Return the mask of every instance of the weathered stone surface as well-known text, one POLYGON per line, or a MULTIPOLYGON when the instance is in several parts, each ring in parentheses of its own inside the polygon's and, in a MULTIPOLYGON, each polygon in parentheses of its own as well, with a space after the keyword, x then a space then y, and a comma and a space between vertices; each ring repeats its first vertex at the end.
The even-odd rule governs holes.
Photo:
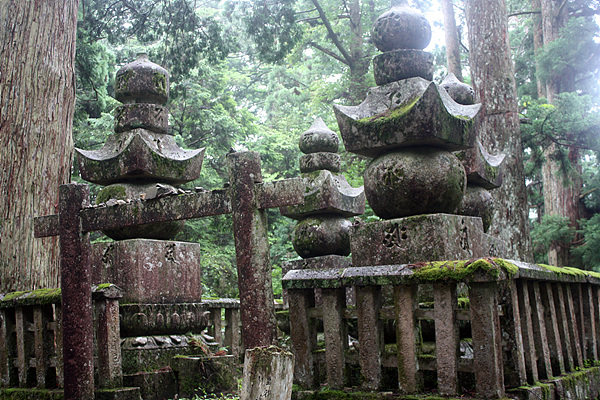
POLYGON ((296 226, 293 235, 292 241, 295 251, 303 258, 323 256, 330 254, 345 256, 350 255, 350 244, 349 229, 351 225, 350 221, 343 217, 332 215, 314 215, 301 220, 296 226))
POLYGON ((141 53, 136 60, 124 66, 116 73, 115 82, 115 95, 116 99, 124 103, 134 103, 138 102, 164 104, 168 100, 169 90, 169 74, 165 69, 156 64, 149 61, 147 54, 141 53))
POLYGON ((340 174, 334 174, 327 170, 321 170, 302 175, 306 186, 303 202, 293 206, 281 207, 280 211, 282 215, 296 219, 301 219, 314 214, 325 214, 329 213, 347 217, 359 215, 364 213, 365 201, 365 197, 363 187, 355 188, 349 185, 344 176, 340 174))
POLYGON ((454 74, 450 73, 445 77, 440 86, 446 90, 452 99, 456 102, 460 104, 466 105, 470 105, 475 103, 474 98, 474 91, 472 87, 458 80, 454 74))
POLYGON ((124 385, 130 387, 135 387, 140 388, 140 392, 143 400, 155 400, 174 399, 178 393, 178 386, 175 374, 171 369, 163 371, 139 372, 124 376, 124 385))
POLYGON ((241 400, 290 400, 292 395, 292 387, 294 372, 294 355, 288 352, 274 346, 268 347, 259 347, 252 349, 246 350, 244 365, 244 372, 240 397, 241 400))
POLYGON ((461 105, 452 100, 446 91, 440 88, 434 83, 421 78, 411 78, 370 89, 365 101, 358 106, 333 106, 343 140, 347 151, 371 157, 399 148, 420 145, 429 145, 451 150, 458 150, 471 147, 474 139, 471 134, 472 121, 479 111, 481 105, 461 105))
POLYGON ((116 107, 115 112, 115 124, 114 129, 117 133, 140 128, 149 130, 157 133, 168 134, 168 111, 166 107, 160 105, 148 103, 136 103, 134 104, 126 104, 116 107))
POLYGON ((121 345, 121 350, 124 374, 133 374, 140 371, 149 371, 162 369, 172 365, 173 357, 187 355, 198 355, 199 349, 190 343, 191 339, 188 335, 159 335, 157 336, 142 336, 123 338, 121 345))
POLYGON ((145 303, 200 302, 201 296, 200 245, 192 243, 138 239, 133 239, 110 243, 100 243, 92 246, 92 262, 93 266, 92 279, 93 283, 111 282, 120 287, 124 292, 123 303, 145 303))
POLYGON ((375 45, 380 51, 385 52, 400 49, 424 49, 429 43, 431 39, 431 26, 425 17, 418 9, 410 7, 406 1, 400 1, 389 10, 378 17, 373 27, 372 36, 375 45))
POLYGON ((384 265, 413 263, 422 261, 464 259, 489 256, 488 251, 487 239, 484 235, 480 218, 443 214, 429 214, 351 226, 351 247, 354 266, 384 265))
POLYGON ((200 175, 205 149, 189 150, 183 150, 176 144, 173 137, 169 135, 157 133, 143 129, 135 129, 130 131, 119 133, 109 136, 104 146, 100 150, 91 151, 76 149, 78 155, 78 163, 82 178, 87 181, 103 185, 125 180, 140 179, 152 180, 174 184, 179 184, 195 180, 200 175))
POLYGON ((125 337, 129 337, 143 335, 163 335, 174 334, 199 333, 203 331, 208 324, 208 306, 202 303, 151 304, 145 304, 133 303, 131 304, 121 304, 120 309, 120 318, 121 334, 125 337))
POLYGON ((457 210, 457 214, 468 216, 479 217, 482 219, 484 232, 487 232, 492 220, 494 203, 492 196, 486 188, 472 184, 468 184, 463 198, 457 210))
MULTIPOLYGON (((166 240, 173 238, 185 226, 185 221, 175 221, 151 223, 137 226, 128 226, 112 229, 103 230, 103 233, 114 240, 121 240, 138 238, 166 240)), ((156 184, 142 181, 138 183, 127 183, 129 182, 116 183, 105 187, 100 190, 96 199, 97 204, 109 203, 112 200, 119 200, 126 201, 132 199, 139 199, 144 196, 149 192, 156 188, 156 184)), ((177 191, 174 187, 170 185, 163 185, 163 187, 177 191)))
POLYGON ((229 392, 237 389, 237 380, 234 372, 236 367, 236 361, 234 356, 230 355, 224 356, 194 356, 176 357, 174 360, 174 370, 178 372, 179 394, 180 398, 193 398, 197 395, 199 396, 209 393, 229 392))
POLYGON ((421 50, 407 49, 390 51, 373 57, 373 70, 376 84, 379 86, 405 79, 420 77, 429 81, 433 80, 433 60, 434 58, 432 54, 421 50))
POLYGON ((300 171, 303 173, 308 173, 319 170, 328 170, 336 174, 340 170, 341 158, 339 154, 332 153, 328 152, 318 152, 316 153, 306 154, 300 157, 299 161, 300 171))
POLYGON ((487 153, 487 152, 478 140, 475 146, 470 149, 456 153, 457 157, 461 160, 465 168, 467 175, 467 179, 469 183, 475 184, 489 190, 500 187, 502 180, 503 170, 502 166, 505 156, 504 154, 494 156, 487 153))
POLYGON ((308 258, 304 259, 287 261, 282 264, 283 275, 292 270, 313 269, 341 269, 351 267, 351 259, 347 257, 336 255, 327 255, 316 258, 308 258))
POLYGON ((303 153, 308 154, 319 152, 326 152, 337 153, 339 146, 339 139, 336 133, 328 128, 320 117, 316 119, 308 130, 301 134, 299 141, 299 148, 303 153))
POLYGON ((465 171, 460 162, 452 153, 428 147, 414 147, 382 155, 371 162, 364 172, 365 194, 374 212, 381 218, 388 219, 427 213, 453 213, 461 202, 466 184, 465 171))

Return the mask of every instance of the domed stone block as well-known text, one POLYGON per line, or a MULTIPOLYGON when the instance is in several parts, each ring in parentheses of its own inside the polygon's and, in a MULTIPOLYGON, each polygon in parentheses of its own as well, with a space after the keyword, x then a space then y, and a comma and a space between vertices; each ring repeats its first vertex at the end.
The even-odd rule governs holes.
POLYGON ((453 213, 460 203, 463 196, 466 184, 466 177, 464 169, 460 161, 451 153, 433 148, 424 147, 406 149, 386 154, 372 161, 364 172, 365 195, 375 214, 384 219, 389 219, 412 215, 431 213, 453 213))
POLYGON ((146 103, 136 103, 134 104, 125 104, 115 109, 115 125, 114 129, 117 133, 140 128, 146 129, 157 133, 168 134, 168 110, 164 106, 146 103))
POLYGON ((350 254, 350 244, 349 229, 352 223, 343 217, 337 216, 317 215, 302 220, 297 224, 294 232, 292 241, 295 251, 303 258, 315 257, 329 255, 335 255, 346 256, 350 254))
POLYGON ((440 88, 434 83, 418 77, 399 81, 371 89, 364 102, 357 106, 333 106, 344 143, 347 151, 371 157, 400 148, 420 145, 433 146, 452 151, 469 148, 473 145, 472 124, 482 105, 461 105, 452 100, 446 91, 440 88))
MULTIPOLYGON (((153 223, 130 227, 125 227, 102 231, 104 234, 115 240, 119 240, 139 238, 167 240, 174 238, 177 234, 185 226, 185 221, 173 221, 167 222, 153 223)), ((96 204, 100 204, 104 203, 110 205, 112 201, 120 200, 124 201, 141 199, 140 195, 144 195, 156 186, 156 183, 143 183, 139 184, 123 183, 118 183, 104 187, 100 191, 96 199, 96 204)), ((173 189, 170 185, 162 185, 173 189)))
POLYGON ((321 118, 317 118, 308 130, 302 133, 299 140, 299 148, 303 153, 308 154, 319 152, 324 152, 337 153, 339 146, 339 139, 336 133, 329 129, 325 124, 321 118))
POLYGON ((349 184, 344 176, 340 174, 335 174, 327 170, 322 170, 303 174, 303 179, 306 186, 306 190, 304 196, 304 201, 300 204, 292 206, 280 207, 280 211, 282 215, 298 220, 314 214, 335 214, 341 216, 347 217, 359 215, 364 213, 365 203, 365 196, 363 187, 354 188, 349 184))
POLYGON ((468 184, 463 198, 457 211, 458 214, 467 216, 480 217, 482 220, 484 232, 487 232, 492 221, 494 201, 489 191, 482 187, 470 184, 468 184))
POLYGON ((375 81, 378 86, 405 79, 420 77, 431 82, 433 78, 433 54, 419 50, 396 50, 377 55, 373 60, 373 66, 375 81))
POLYGON ((384 52, 401 49, 424 49, 430 43, 432 34, 430 24, 421 12, 417 9, 410 7, 406 1, 401 1, 379 17, 373 26, 372 37, 375 45, 380 51, 384 52))
POLYGON ((198 178, 201 171, 205 149, 189 150, 184 150, 179 147, 172 136, 153 132, 142 129, 136 129, 131 131, 110 135, 102 149, 91 151, 77 149, 79 167, 82 178, 87 181, 103 185, 111 184, 115 182, 139 179, 176 184, 181 184, 198 178))
POLYGON ((140 54, 136 60, 131 63, 127 64, 116 73, 115 82, 115 98, 123 103, 149 103, 164 104, 168 100, 169 92, 169 74, 165 69, 158 65, 149 61, 147 54, 140 54))

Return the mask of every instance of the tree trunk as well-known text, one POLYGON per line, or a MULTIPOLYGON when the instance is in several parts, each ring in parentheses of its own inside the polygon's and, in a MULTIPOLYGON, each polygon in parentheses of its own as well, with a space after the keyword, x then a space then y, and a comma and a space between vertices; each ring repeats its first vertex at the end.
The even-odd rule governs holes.
MULTIPOLYGON (((579 198, 583 184, 581 175, 580 156, 578 149, 569 149, 569 160, 573 172, 567 177, 561 162, 552 157, 559 149, 557 144, 553 143, 544 150, 544 164, 542 169, 545 215, 556 215, 568 218, 572 227, 578 229, 578 220, 583 217, 583 208, 579 198)), ((543 35, 544 46, 559 38, 559 30, 564 26, 568 17, 566 7, 561 7, 563 1, 553 0, 541 0, 543 35)), ((574 74, 568 71, 561 76, 545 81, 545 89, 547 98, 550 103, 554 102, 557 94, 575 90, 575 83, 574 74)), ((570 245, 552 243, 548 253, 548 263, 557 266, 575 266, 570 255, 570 245)), ((543 83, 538 82, 538 86, 544 86, 543 83)))
POLYGON ((0 165, 2 169, 0 188, 3 197, 0 206, 0 292, 59 286, 58 238, 34 239, 33 217, 57 213, 58 185, 70 181, 70 169, 72 154, 72 125, 75 97, 74 62, 78 0, 47 1, 43 0, 3 0, 0 4, 0 97, 0 165))
POLYGON ((453 4, 452 0, 440 0, 440 2, 444 19, 444 26, 446 50, 448 73, 452 73, 456 76, 458 80, 463 81, 461 60, 461 56, 458 32, 456 24, 453 4))
POLYGON ((472 80, 477 100, 483 103, 476 127, 479 139, 484 147, 492 154, 502 153, 506 155, 504 163, 504 179, 501 187, 491 192, 495 201, 495 210, 489 233, 506 241, 510 252, 506 256, 527 261, 532 260, 531 243, 529 228, 526 191, 523 170, 523 154, 520 132, 516 88, 508 38, 507 17, 507 8, 504 0, 466 0, 466 12, 469 35, 470 61, 472 80))
MULTIPOLYGON (((537 55, 541 50, 543 46, 543 29, 542 18, 541 14, 536 14, 532 15, 533 23, 534 54, 537 55)), ((538 78, 537 83, 537 92, 538 98, 546 97, 546 88, 538 78)), ((541 10, 541 4, 540 0, 531 0, 531 4, 532 10, 536 11, 541 10)))

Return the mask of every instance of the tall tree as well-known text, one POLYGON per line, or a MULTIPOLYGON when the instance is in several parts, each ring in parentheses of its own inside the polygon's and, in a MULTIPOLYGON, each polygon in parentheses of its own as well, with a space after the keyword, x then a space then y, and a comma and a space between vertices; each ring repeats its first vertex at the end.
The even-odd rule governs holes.
MULTIPOLYGON (((561 146, 553 140, 544 150, 544 161, 542 172, 544 191, 544 206, 546 215, 560 216, 568 220, 571 227, 578 229, 578 221, 584 217, 583 203, 580 199, 583 185, 583 180, 581 174, 581 149, 577 146, 561 146), (570 173, 565 173, 566 169, 570 169, 570 173)), ((552 55, 554 49, 560 49, 567 54, 567 48, 560 42, 568 40, 569 30, 573 28, 573 24, 580 24, 571 16, 584 12, 593 14, 594 9, 587 7, 584 1, 540 0, 541 11, 543 46, 538 58, 538 64, 547 64, 548 54, 552 55)), ((569 60, 551 57, 553 62, 559 65, 550 68, 546 65, 546 71, 538 71, 539 82, 537 87, 545 87, 545 94, 550 104, 556 104, 561 93, 574 92, 577 88, 576 79, 581 70, 576 58, 569 60)), ((571 265, 571 244, 554 243, 550 248, 548 254, 548 263, 558 266, 571 265)), ((566 139, 570 142, 576 141, 578 132, 565 132, 566 139)), ((581 35, 576 41, 585 43, 585 35, 581 35)))
POLYGON ((2 170, 0 189, 3 198, 0 207, 0 292, 55 286, 59 284, 58 239, 35 239, 33 233, 33 220, 35 216, 55 214, 58 200, 58 185, 70 181, 70 168, 72 153, 72 122, 75 99, 74 63, 78 0, 47 1, 43 0, 5 0, 0 3, 0 164, 2 170))
POLYGON ((483 104, 477 123, 477 130, 479 139, 485 148, 492 153, 502 153, 506 155, 503 185, 492 192, 496 205, 491 227, 490 233, 506 241, 510 251, 508 256, 527 261, 532 259, 527 208, 527 198, 523 170, 523 152, 521 140, 515 79, 508 38, 508 27, 507 8, 504 0, 466 0, 466 15, 468 28, 471 74, 477 100, 483 104))
POLYGON ((444 18, 444 27, 446 50, 448 73, 452 73, 461 81, 463 81, 460 45, 454 10, 453 1, 451 0, 439 0, 444 18))

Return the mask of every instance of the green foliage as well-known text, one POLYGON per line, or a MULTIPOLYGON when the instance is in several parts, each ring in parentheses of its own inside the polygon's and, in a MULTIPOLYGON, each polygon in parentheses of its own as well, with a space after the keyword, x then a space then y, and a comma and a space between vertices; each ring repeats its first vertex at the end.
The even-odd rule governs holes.
MULTIPOLYGON (((257 0, 250 3, 241 2, 244 24, 245 22, 246 32, 253 40, 258 59, 270 63, 280 63, 287 56, 302 37, 302 29, 296 22, 295 12, 294 8, 295 0, 282 0, 274 2, 269 0, 257 0)), ((228 6, 233 9, 233 2, 228 6)))
POLYGON ((598 36, 598 26, 596 22, 588 18, 570 18, 560 32, 559 38, 549 43, 545 44, 542 50, 536 57, 537 67, 537 75, 540 80, 545 82, 551 80, 559 79, 566 74, 587 74, 600 68, 600 44, 595 40, 598 36))
POLYGON ((588 220, 580 221, 581 232, 584 236, 584 244, 574 249, 573 253, 581 258, 583 263, 587 269, 592 269, 596 271, 600 271, 600 214, 595 214, 588 220))
POLYGON ((575 228, 572 227, 568 218, 555 215, 544 215, 540 223, 534 223, 531 233, 534 250, 535 263, 548 263, 547 254, 551 245, 564 246, 568 246, 574 238, 576 233, 575 228))

